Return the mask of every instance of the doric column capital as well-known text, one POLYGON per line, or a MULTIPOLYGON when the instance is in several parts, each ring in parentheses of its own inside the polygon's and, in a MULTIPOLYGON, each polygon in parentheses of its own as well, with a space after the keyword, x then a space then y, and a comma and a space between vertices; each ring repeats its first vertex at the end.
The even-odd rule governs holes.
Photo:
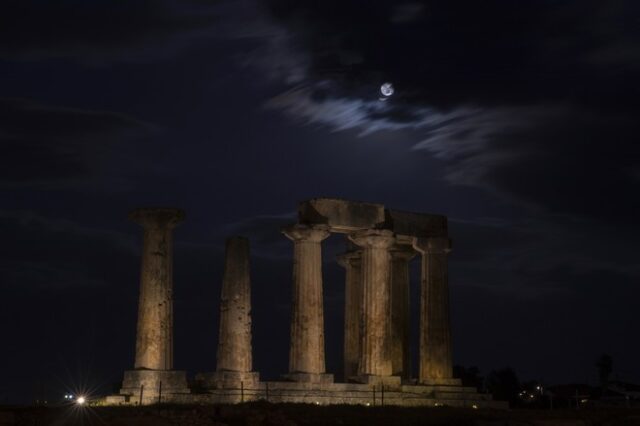
POLYGON ((128 218, 130 220, 139 224, 146 228, 162 229, 175 227, 179 222, 183 221, 185 217, 185 213, 183 210, 175 208, 139 208, 130 212, 128 218))
POLYGON ((282 233, 288 238, 293 241, 297 241, 314 242, 318 243, 329 237, 330 233, 328 225, 311 225, 295 224, 290 226, 289 226, 282 229, 282 233))
POLYGON ((451 240, 445 237, 425 238, 421 238, 415 237, 412 242, 413 248, 417 251, 423 254, 448 254, 451 250, 451 240))
POLYGON ((395 244, 395 237, 392 231, 386 230, 366 229, 368 230, 362 230, 348 236, 349 240, 360 247, 365 248, 370 248, 387 249, 391 247, 395 244))
POLYGON ((341 254, 337 256, 337 261, 340 266, 344 267, 353 266, 360 263, 362 258, 362 251, 358 250, 359 251, 351 251, 341 254))
POLYGON ((404 245, 396 245, 389 250, 393 260, 402 260, 409 261, 415 257, 417 253, 412 246, 404 245))

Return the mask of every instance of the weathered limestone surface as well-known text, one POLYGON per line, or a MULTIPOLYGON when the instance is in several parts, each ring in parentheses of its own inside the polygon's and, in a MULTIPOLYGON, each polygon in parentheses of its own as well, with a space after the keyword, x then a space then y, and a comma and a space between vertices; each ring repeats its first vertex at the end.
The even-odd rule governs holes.
POLYGON ((317 198, 299 203, 298 213, 300 223, 309 224, 324 224, 330 226, 333 232, 352 232, 359 229, 367 229, 376 227, 385 223, 384 205, 378 204, 357 202, 338 199, 326 198, 317 198))
POLYGON ((137 331, 135 369, 171 370, 173 366, 173 336, 172 273, 173 261, 172 232, 175 226, 184 219, 184 212, 178 209, 160 208, 135 209, 129 216, 131 220, 143 226, 144 232, 137 331))
POLYGON ((383 204, 366 203, 332 198, 316 198, 299 203, 298 212, 299 222, 303 224, 324 224, 329 226, 332 232, 345 233, 352 233, 359 230, 374 229, 388 229, 398 236, 399 243, 411 245, 411 239, 406 237, 439 237, 447 235, 447 221, 446 216, 385 209, 383 204))
POLYGON ((143 403, 156 403, 164 394, 163 402, 173 394, 181 394, 190 395, 190 390, 187 383, 185 371, 169 370, 130 370, 125 372, 120 394, 131 396, 134 400, 139 398, 142 393, 143 403))
POLYGON ((227 240, 226 245, 225 265, 220 307, 219 341, 217 355, 217 371, 251 372, 252 368, 251 296, 250 281, 249 242, 245 237, 232 237, 227 240))
POLYGON ((450 319, 449 314, 449 298, 447 260, 447 256, 450 251, 450 240, 446 238, 435 238, 423 239, 415 238, 413 246, 422 256, 421 289, 420 333, 420 351, 419 382, 424 384, 441 383, 451 383, 453 375, 452 366, 450 319))
POLYGON ((260 382, 258 373, 252 371, 251 335, 251 307, 248 240, 240 237, 228 239, 221 302, 220 338, 218 348, 218 364, 215 372, 198 374, 195 381, 200 385, 192 394, 187 384, 185 371, 173 371, 172 254, 172 230, 185 216, 179 209, 137 209, 129 217, 144 227, 144 233, 135 370, 126 371, 120 394, 106 398, 107 404, 148 404, 160 402, 195 404, 232 403, 263 399, 272 402, 298 402, 323 404, 383 404, 407 406, 439 406, 508 408, 506 403, 492 400, 490 395, 478 393, 452 377, 447 256, 450 250, 446 217, 385 209, 384 205, 323 198, 300 203, 299 224, 284 229, 283 233, 294 242, 293 297, 289 372, 281 382, 260 382), (345 378, 358 383, 333 383, 333 376, 325 372, 323 293, 322 284, 322 242, 332 232, 346 233, 350 242, 346 253, 337 258, 346 271, 345 294, 345 378), (420 253, 422 262, 420 328, 420 356, 418 385, 412 384, 409 342, 409 262, 416 252, 420 253))
POLYGON ((415 251, 404 246, 396 246, 390 251, 391 255, 391 344, 392 370, 394 376, 401 376, 403 380, 409 380, 411 376, 410 327, 410 287, 409 264, 410 260, 416 255, 415 251))
MULTIPOLYGON (((393 370, 391 355, 391 321, 390 278, 391 258, 389 250, 393 245, 395 240, 392 232, 387 230, 365 230, 349 236, 351 241, 362 248, 362 332, 361 351, 358 369, 358 380, 362 382, 373 383, 392 376, 393 370)), ((387 380, 396 382, 395 378, 387 380)))
POLYGON ((172 230, 185 214, 178 209, 140 209, 131 213, 130 218, 145 227, 135 370, 125 372, 121 394, 107 397, 106 402, 112 404, 128 404, 166 402, 192 404, 233 403, 263 399, 272 402, 297 402, 321 404, 379 404, 409 406, 507 407, 506 403, 491 400, 491 396, 462 386, 460 380, 452 378, 452 369, 447 270, 447 255, 450 250, 446 217, 385 209, 385 205, 324 198, 319 198, 299 203, 299 223, 282 231, 294 243, 293 294, 289 372, 281 382, 260 382, 258 372, 252 372, 249 257, 248 240, 241 238, 228 239, 222 295, 217 371, 197 375, 193 394, 187 386, 185 371, 173 371, 172 334, 172 230), (339 256, 339 261, 346 269, 345 296, 345 378, 358 383, 333 383, 333 375, 325 373, 324 328, 321 243, 331 232, 346 233, 351 244, 346 254, 339 256), (421 295, 419 385, 409 385, 411 374, 409 342, 409 262, 417 250, 422 260, 421 295))
POLYGON ((249 240, 243 237, 230 237, 226 242, 225 263, 220 306, 219 338, 217 356, 217 368, 215 373, 202 373, 197 375, 196 381, 206 388, 238 388, 241 384, 249 386, 259 380, 259 374, 252 371, 252 335, 249 240))
POLYGON ((338 263, 346 269, 345 288, 344 335, 344 377, 345 381, 357 375, 360 353, 361 335, 361 321, 362 295, 362 276, 361 271, 362 255, 362 251, 351 251, 338 256, 338 263))
MULTIPOLYGON (((323 405, 328 404, 347 404, 377 406, 434 406, 467 407, 507 409, 508 403, 500 401, 493 401, 490 394, 479 394, 474 388, 458 386, 441 385, 399 386, 385 386, 384 396, 381 391, 381 384, 329 383, 274 382, 260 382, 249 386, 244 386, 242 393, 239 388, 232 389, 212 390, 208 393, 194 394, 174 394, 163 396, 162 402, 185 404, 207 404, 236 403, 263 400, 273 403, 302 403, 323 405)), ((138 403, 138 395, 134 394, 126 400, 112 398, 111 405, 134 404, 138 403)), ((157 398, 147 397, 145 392, 144 404, 157 402, 157 398)))
POLYGON ((161 394, 189 393, 185 371, 173 371, 173 300, 172 296, 173 282, 173 246, 172 233, 175 226, 184 219, 184 212, 178 209, 166 208, 145 208, 135 210, 128 215, 131 220, 143 226, 144 231, 136 347, 135 370, 125 371, 121 394, 128 395, 143 393, 143 398, 155 401, 161 394))
POLYGON ((283 233, 294 242, 293 290, 289 371, 287 379, 297 381, 324 382, 332 380, 332 376, 325 374, 324 326, 321 242, 329 236, 328 227, 323 225, 307 226, 298 224, 284 229, 283 233))
MULTIPOLYGON (((384 300, 374 297, 373 306, 367 306, 367 284, 363 284, 362 327, 360 347, 359 376, 372 376, 365 381, 375 381, 378 376, 383 377, 397 375, 410 380, 409 319, 409 284, 408 259, 404 260, 399 253, 393 260, 390 267, 384 266, 380 269, 380 261, 369 271, 371 276, 380 276, 390 274, 386 281, 392 281, 383 286, 391 292, 384 300), (377 317, 386 317, 383 328, 389 325, 389 330, 382 330, 380 325, 373 325, 377 317), (370 315, 374 311, 390 304, 389 313, 370 315), (381 335, 387 336, 390 340, 386 341, 381 335), (380 351, 374 355, 370 351, 380 351), (386 365, 390 360, 391 366, 386 365)), ((412 246, 415 239, 447 239, 447 217, 440 215, 417 213, 386 209, 383 204, 365 203, 329 198, 317 198, 301 202, 299 206, 299 222, 307 225, 320 224, 328 225, 330 232, 353 234, 348 238, 355 242, 353 235, 362 235, 373 232, 386 232, 393 235, 398 254, 405 246, 408 253, 413 251, 412 246)), ((352 352, 356 345, 345 337, 345 377, 349 377, 353 369, 352 352)), ((423 373, 430 377, 434 375, 441 382, 451 379, 450 374, 442 371, 428 373, 423 373)), ((352 327, 347 305, 345 306, 345 336, 354 334, 349 331, 352 327)), ((444 337, 435 337, 434 331, 425 335, 433 335, 428 339, 435 341, 444 337)), ((446 351, 447 344, 437 344, 441 353, 446 351)), ((430 263, 441 261, 442 257, 435 256, 430 263)), ((427 315, 424 311, 422 315, 442 316, 437 311, 427 315)), ((367 274, 364 266, 362 266, 362 278, 367 274)), ((446 259, 445 259, 444 273, 446 277, 446 259)), ((440 361, 433 361, 434 366, 440 361)), ((439 304, 432 299, 431 303, 439 304)), ((380 294, 385 293, 378 288, 380 294)), ((448 317, 448 304, 446 312, 448 317)))
POLYGON ((254 386, 259 382, 260 378, 259 372, 253 371, 246 372, 230 371, 217 371, 213 372, 196 373, 195 377, 195 382, 201 389, 212 390, 219 390, 223 389, 236 390, 242 387, 248 388, 254 386))

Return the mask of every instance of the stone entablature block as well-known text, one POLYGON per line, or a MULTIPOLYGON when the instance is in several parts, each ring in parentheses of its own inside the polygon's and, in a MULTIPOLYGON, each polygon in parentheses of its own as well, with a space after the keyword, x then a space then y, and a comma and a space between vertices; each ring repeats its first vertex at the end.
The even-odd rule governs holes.
POLYGON ((331 198, 316 198, 299 203, 298 210, 298 223, 309 225, 318 224, 327 225, 333 233, 351 233, 366 229, 383 229, 392 231, 399 239, 399 244, 411 244, 410 237, 441 237, 447 235, 447 216, 439 215, 409 212, 387 209, 381 204, 367 203, 331 198))

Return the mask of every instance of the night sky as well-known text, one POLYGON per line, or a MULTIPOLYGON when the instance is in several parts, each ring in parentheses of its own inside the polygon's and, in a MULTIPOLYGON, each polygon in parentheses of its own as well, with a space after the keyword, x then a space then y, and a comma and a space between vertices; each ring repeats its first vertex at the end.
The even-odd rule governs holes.
MULTIPOLYGON (((128 211, 139 206, 173 206, 185 209, 188 217, 175 231, 175 367, 193 372, 214 370, 225 237, 242 234, 251 240, 254 317, 254 367, 270 380, 287 371, 292 260, 292 243, 279 233, 282 226, 293 222, 298 201, 315 197, 335 197, 383 203, 390 208, 447 215, 454 248, 449 260, 454 363, 489 370, 511 366, 521 378, 550 383, 597 382, 596 360, 603 352, 612 355, 614 378, 639 382, 640 215, 640 3, 633 1, 560 0, 322 1, 91 0, 7 0, 0 9, 0 402, 29 402, 43 393, 50 399, 85 385, 108 393, 133 365, 142 228, 126 220, 128 211), (383 82, 392 82, 396 92, 383 102, 379 89, 383 82)), ((345 248, 342 235, 325 241, 324 264, 327 370, 341 376, 344 273, 334 259, 345 248)), ((413 264, 413 325, 417 326, 418 264, 413 264)))

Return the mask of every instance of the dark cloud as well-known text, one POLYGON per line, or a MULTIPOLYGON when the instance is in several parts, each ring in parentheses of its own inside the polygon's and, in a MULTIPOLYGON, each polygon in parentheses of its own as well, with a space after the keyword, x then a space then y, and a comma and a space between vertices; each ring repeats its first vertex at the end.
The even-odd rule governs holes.
POLYGON ((485 112, 470 123, 456 124, 455 122, 440 128, 435 136, 431 136, 415 147, 428 150, 446 161, 449 166, 447 178, 452 183, 479 187, 540 208, 542 212, 567 214, 607 221, 613 219, 629 224, 634 222, 640 205, 632 194, 640 189, 637 182, 629 176, 629 172, 640 163, 640 152, 634 138, 640 129, 634 112, 598 112, 575 107, 531 108, 527 111, 506 111, 498 114, 498 118, 491 117, 491 112, 485 112), (466 129, 470 131, 461 135, 455 134, 466 129), (514 125, 519 119, 523 124, 514 125))
POLYGON ((639 207, 630 194, 638 190, 637 182, 629 177, 629 170, 636 170, 640 161, 640 150, 635 140, 640 128, 635 118, 640 112, 638 100, 640 57, 634 47, 640 40, 632 15, 637 17, 638 5, 632 2, 511 2, 496 0, 485 2, 458 1, 448 2, 337 2, 307 3, 276 0, 269 2, 273 21, 288 31, 288 37, 279 37, 281 50, 305 63, 303 77, 297 78, 295 87, 268 102, 268 106, 284 110, 292 116, 340 130, 356 128, 364 134, 380 130, 415 130, 415 150, 425 150, 447 162, 449 183, 475 186, 549 212, 603 218, 614 208, 619 218, 629 222, 639 207), (385 103, 378 100, 378 86, 385 81, 393 82, 397 92, 385 103))
POLYGON ((603 352, 611 353, 616 361, 615 373, 629 381, 639 380, 635 359, 639 349, 637 343, 632 339, 622 337, 627 329, 634 329, 639 325, 633 302, 638 296, 637 278, 605 271, 592 271, 583 274, 564 270, 556 270, 537 277, 543 283, 546 279, 571 283, 572 290, 557 291, 550 287, 546 293, 524 298, 518 292, 498 291, 481 287, 454 286, 451 291, 452 315, 454 339, 454 358, 463 365, 479 365, 485 368, 492 365, 512 365, 521 378, 534 378, 552 383, 583 382, 597 383, 597 374, 594 364, 596 358, 603 352))
MULTIPOLYGON (((396 103, 423 106, 426 102, 440 108, 479 103, 485 106, 491 106, 539 100, 593 99, 598 104, 602 96, 636 102, 625 89, 629 83, 612 81, 611 77, 626 71, 620 68, 598 67, 593 60, 601 50, 636 44, 639 36, 634 30, 632 16, 636 15, 638 6, 631 2, 570 1, 561 3, 550 1, 519 3, 495 0, 478 3, 464 0, 448 2, 377 2, 373 5, 363 1, 312 3, 272 0, 270 10, 276 21, 290 30, 289 49, 308 55, 307 81, 311 83, 327 80, 332 82, 334 91, 323 89, 327 95, 358 96, 367 84, 379 85, 381 79, 395 81, 397 90, 396 103), (396 19, 404 13, 412 19, 396 19)), ((626 61, 635 55, 621 55, 626 61)))
POLYGON ((126 153, 134 149, 127 144, 148 135, 154 128, 148 124, 119 113, 87 110, 46 105, 29 100, 19 99, 0 99, 0 140, 4 154, 0 158, 0 185, 37 185, 52 186, 83 182, 91 177, 114 172, 106 163, 120 157, 126 157, 126 153))
POLYGON ((44 289, 85 288, 95 286, 106 286, 117 282, 118 273, 102 260, 108 259, 119 264, 134 264, 139 251, 138 243, 129 236, 112 230, 96 228, 65 219, 47 217, 31 211, 9 210, 0 210, 0 232, 3 236, 5 243, 0 250, 0 281, 6 286, 15 289, 44 289))
MULTIPOLYGON (((593 271, 609 271, 613 274, 634 277, 640 276, 640 269, 635 262, 636 233, 620 227, 615 223, 597 225, 592 222, 567 218, 553 220, 540 218, 534 219, 528 218, 520 221, 491 219, 461 220, 450 219, 450 234, 454 240, 454 252, 451 259, 459 266, 472 272, 487 271, 487 278, 495 284, 517 291, 522 287, 538 287, 540 282, 536 280, 535 275, 543 275, 555 270, 568 270, 576 274, 587 274, 593 271), (508 280, 489 276, 497 271, 509 275, 508 280), (611 247, 611 250, 600 250, 594 256, 594 247, 611 247)), ((558 280, 555 285, 562 288, 562 280, 558 280)))
POLYGON ((636 327, 638 322, 633 301, 637 297, 640 272, 635 259, 637 236, 613 224, 596 226, 591 222, 564 219, 552 222, 539 219, 520 222, 492 219, 466 221, 450 220, 450 231, 454 244, 450 260, 451 303, 456 361, 466 365, 512 365, 522 377, 535 377, 539 380, 597 382, 593 360, 602 352, 614 353, 618 373, 630 380, 639 380, 634 360, 640 348, 632 339, 622 338, 623 330, 636 327))
POLYGON ((3 324, 2 332, 7 336, 7 344, 3 346, 3 357, 7 363, 0 368, 5 385, 0 388, 0 398, 4 401, 30 401, 34 394, 45 394, 49 400, 57 400, 62 390, 78 389, 83 383, 101 392, 112 392, 111 384, 121 373, 116 365, 109 367, 108 357, 115 360, 114 364, 127 365, 132 356, 128 350, 134 337, 135 308, 139 267, 140 240, 110 227, 103 227, 27 210, 6 210, 0 210, 0 230, 4 243, 0 248, 0 280, 3 296, 0 300, 0 318, 3 324), (14 370, 16 365, 29 366, 17 376, 14 370), (120 346, 127 349, 121 351, 113 351, 109 349, 120 346), (108 348, 102 346, 102 342, 109 342, 108 348))
POLYGON ((188 2, 137 0, 118 3, 104 0, 85 2, 70 0, 51 2, 35 0, 11 0, 0 5, 0 56, 9 59, 32 59, 66 57, 90 61, 101 61, 113 59, 144 60, 148 54, 161 54, 172 50, 190 38, 201 36, 215 22, 210 7, 201 2, 188 2))

